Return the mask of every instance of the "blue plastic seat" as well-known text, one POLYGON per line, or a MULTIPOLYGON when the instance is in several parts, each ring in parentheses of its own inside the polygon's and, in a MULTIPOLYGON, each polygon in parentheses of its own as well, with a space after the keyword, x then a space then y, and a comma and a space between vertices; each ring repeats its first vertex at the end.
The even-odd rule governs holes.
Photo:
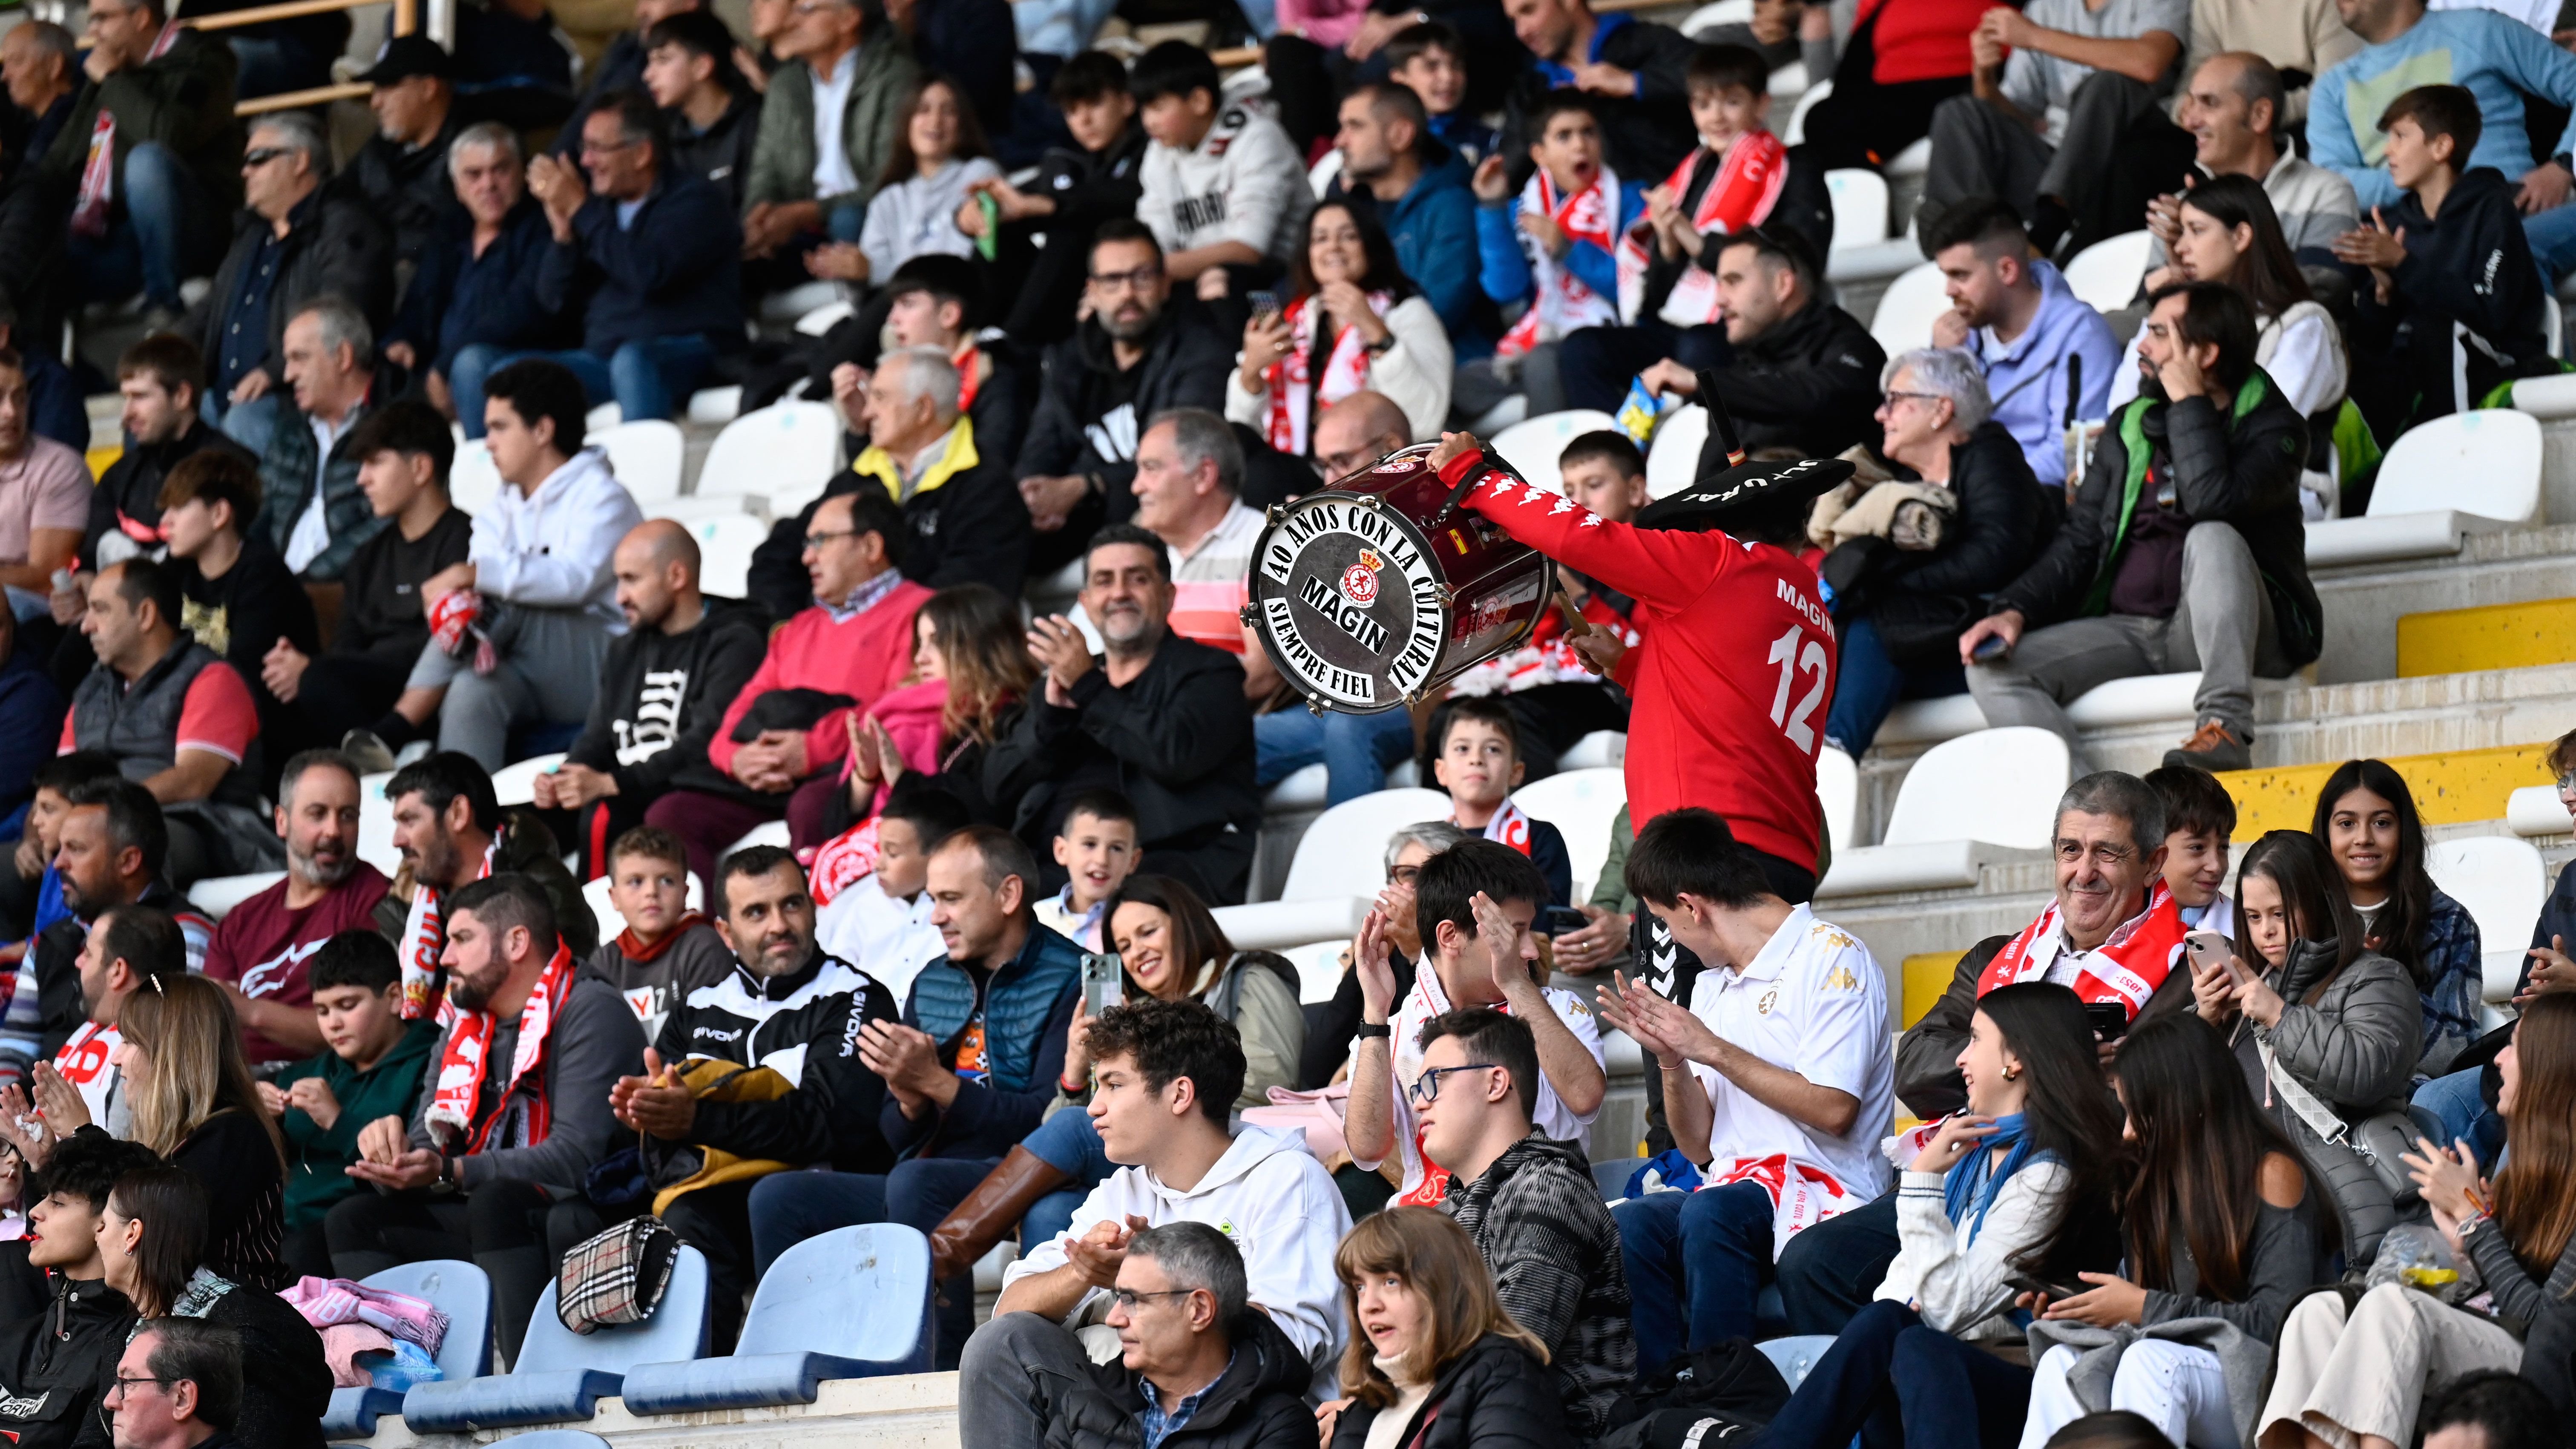
POLYGON ((642 1365, 629 1372, 620 1393, 627 1411, 638 1414, 664 1414, 814 1402, 823 1380, 930 1372, 934 1345, 930 1247, 920 1231, 899 1224, 869 1224, 833 1230, 800 1243, 778 1258, 758 1285, 734 1356, 642 1365))
MULTIPOLYGON (((444 1379, 462 1381, 490 1372, 493 1299, 489 1278, 476 1264, 459 1260, 432 1260, 385 1269, 362 1280, 362 1285, 424 1298, 448 1316, 448 1328, 435 1359, 444 1379)), ((378 1416, 401 1411, 404 1392, 361 1386, 336 1388, 320 1425, 327 1440, 363 1439, 374 1435, 378 1416)))
POLYGON ((1831 1335, 1807 1335, 1775 1338, 1760 1342, 1756 1346, 1779 1370, 1793 1393, 1837 1339, 1831 1335))
POLYGON ((624 1377, 635 1365, 698 1357, 707 1351, 710 1295, 707 1263, 696 1248, 681 1246, 667 1288, 653 1316, 641 1323, 597 1328, 587 1335, 572 1334, 556 1316, 556 1284, 548 1282, 530 1322, 518 1359, 511 1373, 415 1385, 405 1396, 401 1415, 412 1433, 457 1432, 591 1418, 598 1398, 618 1395, 624 1377))

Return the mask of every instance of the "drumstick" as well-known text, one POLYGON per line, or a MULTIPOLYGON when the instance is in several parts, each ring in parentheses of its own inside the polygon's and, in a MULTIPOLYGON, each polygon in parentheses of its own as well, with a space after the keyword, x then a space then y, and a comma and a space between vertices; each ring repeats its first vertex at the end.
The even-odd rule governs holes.
POLYGON ((1564 588, 1560 585, 1555 592, 1555 601, 1562 614, 1565 638, 1569 641, 1583 637, 1595 627, 1583 618, 1564 588))
POLYGON ((1725 452, 1730 468, 1741 466, 1746 460, 1747 454, 1731 418, 1720 398, 1717 383, 1719 373, 1712 369, 1700 369, 1697 374, 1697 398, 1709 413, 1712 434, 1725 452))

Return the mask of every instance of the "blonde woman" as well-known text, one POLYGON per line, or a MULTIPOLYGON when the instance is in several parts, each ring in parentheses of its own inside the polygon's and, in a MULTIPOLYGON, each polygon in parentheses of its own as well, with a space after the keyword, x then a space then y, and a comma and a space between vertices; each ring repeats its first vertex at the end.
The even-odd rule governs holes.
POLYGON ((1397 1206, 1363 1219, 1344 1237, 1334 1259, 1350 1319, 1350 1334, 1339 1374, 1344 1397, 1317 1411, 1328 1449, 1528 1449, 1571 1442, 1545 1346, 1513 1321, 1498 1300, 1489 1272, 1468 1233, 1451 1216, 1426 1208, 1397 1206))
POLYGON ((198 1179, 207 1191, 204 1266, 233 1282, 275 1291, 289 1282, 282 1262, 284 1145, 275 1124, 261 1108, 224 989, 196 975, 178 975, 139 991, 124 1002, 117 1024, 124 1040, 111 1052, 132 1109, 132 1138, 198 1179))

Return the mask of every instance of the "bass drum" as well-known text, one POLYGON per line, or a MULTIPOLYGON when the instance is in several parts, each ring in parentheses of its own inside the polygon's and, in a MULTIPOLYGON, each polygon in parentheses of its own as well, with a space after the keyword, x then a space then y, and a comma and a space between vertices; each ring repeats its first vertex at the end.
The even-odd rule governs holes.
POLYGON ((1526 642, 1554 591, 1552 563, 1473 513, 1448 509, 1451 492, 1426 461, 1435 444, 1420 444, 1390 455, 1373 467, 1269 512, 1269 522, 1256 544, 1245 617, 1281 674, 1315 708, 1374 713, 1419 702, 1456 674, 1526 642))

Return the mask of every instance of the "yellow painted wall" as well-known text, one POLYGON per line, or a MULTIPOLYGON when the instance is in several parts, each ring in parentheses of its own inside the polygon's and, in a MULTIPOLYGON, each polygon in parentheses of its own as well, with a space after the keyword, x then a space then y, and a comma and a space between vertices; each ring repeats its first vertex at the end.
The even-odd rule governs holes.
POLYGON ((2576 662, 2576 598, 2559 599, 2414 614, 2398 619, 2396 637, 2397 676, 2416 677, 2576 662))
MULTIPOLYGON (((2425 824, 2440 825, 2502 819, 2512 789, 2549 783, 2544 762, 2546 743, 2391 758, 2387 762, 2406 780, 2425 824)), ((2305 830, 2310 828, 2319 790, 2341 761, 2318 764, 2220 773, 2217 777, 2236 803, 2239 814, 2235 840, 2247 842, 2275 829, 2305 830)))
POLYGON ((1901 1012, 1904 1026, 1911 1029, 1948 989, 1964 951, 1916 953, 1904 958, 1901 968, 1902 988, 1901 1012))

